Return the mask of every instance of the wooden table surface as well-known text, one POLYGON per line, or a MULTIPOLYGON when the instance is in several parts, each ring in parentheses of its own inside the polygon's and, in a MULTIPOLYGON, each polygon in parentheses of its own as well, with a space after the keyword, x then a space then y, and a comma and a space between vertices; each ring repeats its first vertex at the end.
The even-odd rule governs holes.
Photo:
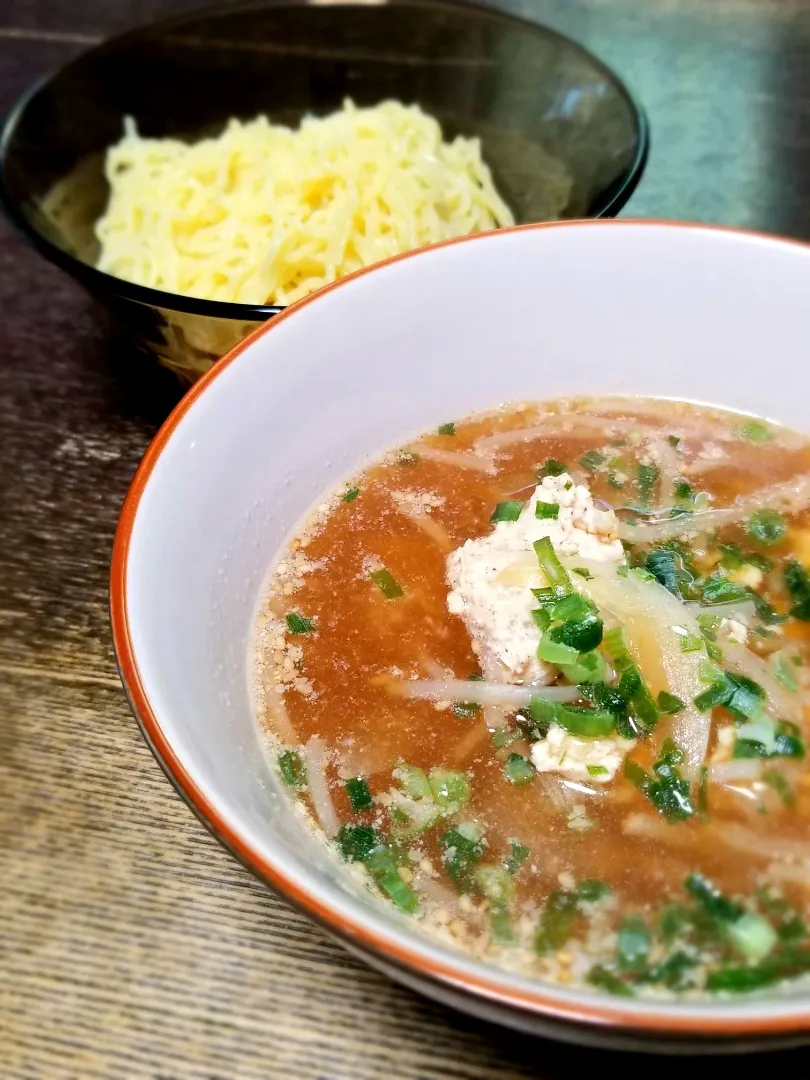
MULTIPOLYGON (((249 876, 211 839, 173 792, 139 736, 116 675, 107 617, 108 563, 116 516, 138 460, 177 394, 172 381, 134 370, 87 295, 0 223, 0 1076, 5 1080, 193 1080, 433 1078, 585 1077, 609 1065, 656 1070, 657 1077, 708 1076, 721 1062, 627 1060, 515 1036, 432 1005, 368 970, 249 876)), ((810 0, 514 0, 515 9, 552 23, 594 48, 626 77, 650 112, 654 142, 649 167, 625 214, 722 221, 810 239, 810 0)), ((157 0, 0 0, 0 117, 32 81, 104 36, 182 6, 157 0)), ((758 1063, 784 1080, 810 1076, 809 1050, 758 1063)))

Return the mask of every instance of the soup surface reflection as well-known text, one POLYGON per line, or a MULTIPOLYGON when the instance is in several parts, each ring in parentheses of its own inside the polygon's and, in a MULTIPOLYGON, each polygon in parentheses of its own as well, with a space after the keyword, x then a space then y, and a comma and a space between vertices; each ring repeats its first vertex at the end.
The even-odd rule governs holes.
POLYGON ((274 767, 340 856, 385 900, 430 933, 505 967, 564 983, 586 983, 620 995, 756 991, 810 973, 810 932, 805 924, 810 876, 810 772, 805 754, 810 651, 810 442, 757 419, 667 401, 603 398, 525 405, 446 424, 372 465, 315 509, 272 572, 257 624, 254 648, 257 709, 270 737, 274 767))

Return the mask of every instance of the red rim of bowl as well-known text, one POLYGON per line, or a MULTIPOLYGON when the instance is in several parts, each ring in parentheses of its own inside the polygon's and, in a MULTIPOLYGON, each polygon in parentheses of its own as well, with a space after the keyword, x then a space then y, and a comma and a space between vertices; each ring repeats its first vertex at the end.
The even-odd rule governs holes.
MULTIPOLYGON (((295 881, 244 840, 200 790, 171 746, 144 689, 130 634, 126 597, 128 557, 132 532, 139 505, 154 468, 180 422, 217 377, 260 337, 270 332, 323 295, 375 270, 432 250, 425 248, 397 255, 336 281, 296 303, 253 331, 198 380, 169 415, 148 448, 136 472, 123 505, 114 540, 111 563, 110 608, 113 641, 122 682, 145 739, 173 785, 210 832, 256 876, 329 930, 396 966, 492 1004, 541 1019, 612 1028, 641 1035, 716 1039, 725 1037, 794 1035, 810 1030, 810 1007, 797 1014, 756 1017, 747 1011, 744 1015, 700 1016, 667 1010, 629 1013, 613 1005, 609 999, 576 1003, 558 999, 542 982, 533 991, 507 987, 494 969, 491 977, 464 973, 442 958, 426 960, 406 944, 400 944, 364 924, 362 919, 344 918, 295 881)), ((722 233, 765 240, 810 251, 810 244, 764 233, 722 226, 664 220, 588 220, 536 223, 498 230, 506 233, 582 227, 598 229, 647 226, 722 233)), ((433 247, 470 243, 493 233, 481 233, 445 241, 433 247)))

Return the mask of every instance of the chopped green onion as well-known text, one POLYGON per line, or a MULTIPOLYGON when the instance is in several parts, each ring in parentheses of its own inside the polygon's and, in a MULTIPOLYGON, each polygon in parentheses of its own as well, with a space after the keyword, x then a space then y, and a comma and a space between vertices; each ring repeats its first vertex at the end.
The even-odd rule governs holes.
POLYGON ((556 890, 549 895, 544 908, 534 943, 535 951, 541 955, 561 948, 570 939, 579 911, 577 894, 560 890, 556 890))
POLYGON ((741 436, 747 440, 757 445, 763 445, 771 441, 774 437, 772 429, 764 422, 757 420, 750 420, 740 426, 738 430, 741 436))
POLYGON ((430 790, 435 803, 445 814, 455 813, 465 805, 469 798, 470 788, 467 776, 458 771, 440 768, 435 768, 430 771, 429 780, 430 790))
POLYGON ((474 868, 483 856, 487 846, 481 828, 473 823, 462 823, 453 827, 439 838, 439 844, 442 850, 442 857, 445 868, 461 892, 469 892, 474 884, 474 868))
POLYGON ((795 692, 799 690, 799 682, 796 673, 796 665, 789 659, 783 655, 777 655, 771 656, 771 667, 774 678, 788 690, 795 692))
POLYGON ((579 464, 589 471, 595 471, 606 459, 605 454, 595 450, 584 453, 579 459, 579 464))
POLYGON ((613 713, 606 709, 594 709, 578 706, 567 706, 536 697, 530 700, 529 712, 533 720, 542 725, 556 724, 573 735, 596 738, 610 735, 615 727, 615 718, 613 713))
POLYGON ((295 612, 286 613, 285 620, 290 633, 297 635, 311 632, 316 629, 315 622, 295 612))
POLYGON ((437 434, 445 436, 452 436, 456 434, 456 427, 454 422, 448 422, 440 425, 437 430, 437 434))
POLYGON ((745 912, 741 906, 724 895, 709 879, 698 873, 693 873, 686 880, 684 884, 685 889, 694 897, 711 916, 720 922, 730 924, 736 922, 745 912))
POLYGON ((515 874, 530 855, 530 849, 521 843, 513 840, 510 844, 510 852, 504 863, 505 869, 511 874, 515 874))
POLYGON ((644 506, 649 505, 653 491, 659 479, 659 471, 658 466, 652 463, 645 463, 641 462, 638 468, 638 496, 640 503, 644 506))
POLYGON ((337 842, 344 859, 350 862, 358 861, 363 863, 374 850, 382 844, 382 837, 376 830, 369 826, 363 825, 343 825, 337 835, 337 842))
POLYGON ((802 566, 795 562, 790 562, 785 565, 784 574, 785 585, 793 603, 789 614, 802 621, 810 621, 810 578, 802 566))
POLYGON ((383 594, 386 599, 393 599, 398 598, 404 595, 404 590, 388 569, 383 568, 370 571, 369 576, 373 582, 383 594))
POLYGON ((519 754, 513 752, 508 755, 503 771, 506 777, 514 786, 522 786, 532 781, 536 775, 536 771, 535 767, 529 759, 519 754))
POLYGON ((432 798, 432 790, 427 775, 423 769, 406 764, 400 764, 393 772, 394 779, 399 783, 404 793, 414 799, 432 798))
POLYGON ((659 692, 657 699, 657 705, 660 712, 664 715, 674 715, 681 711, 685 708, 685 703, 678 697, 663 690, 659 692))
POLYGON ((551 540, 547 537, 543 537, 533 543, 534 549, 541 569, 549 586, 553 588, 562 589, 566 594, 572 591, 571 581, 554 550, 551 540))
POLYGON ((738 570, 747 564, 751 565, 765 573, 770 572, 774 566, 773 561, 758 553, 746 553, 735 543, 722 543, 717 546, 722 553, 720 563, 725 569, 738 570))
POLYGON ((351 503, 356 499, 360 492, 360 489, 356 487, 353 487, 348 489, 342 497, 342 500, 347 503, 351 503))
POLYGON ((366 781, 363 777, 357 777, 346 780, 345 785, 348 796, 353 810, 357 812, 370 808, 373 804, 373 799, 366 781))
POLYGON ((622 490, 624 487, 624 482, 621 480, 616 472, 610 471, 607 479, 609 486, 617 490, 622 490))
POLYGON ((792 807, 795 803, 796 799, 793 790, 784 775, 778 769, 768 769, 763 772, 762 777, 763 781, 771 787, 779 796, 787 807, 792 807))
POLYGON ((684 754, 672 739, 666 738, 663 743, 660 757, 653 765, 654 778, 647 773, 638 763, 629 759, 625 761, 624 776, 647 797, 656 809, 672 822, 685 820, 692 816, 695 811, 690 799, 690 783, 680 775, 679 767, 683 762, 684 754))
POLYGON ((497 504, 494 509, 489 519, 490 523, 505 522, 513 522, 518 520, 523 509, 523 502, 518 500, 509 500, 497 504))
POLYGON ((559 476, 567 472, 567 465, 562 462, 552 458, 547 460, 538 470, 537 477, 541 480, 548 476, 555 477, 559 476))
POLYGON ((748 587, 731 581, 722 574, 714 572, 704 584, 701 600, 703 604, 727 604, 748 599, 752 591, 748 587))
POLYGON ((615 996, 632 997, 634 992, 631 987, 607 967, 601 964, 596 964, 588 972, 586 978, 588 983, 615 996))
POLYGON ((588 774, 593 777, 599 777, 609 775, 609 771, 605 766, 599 765, 587 765, 588 774))
POLYGON ((506 726, 503 726, 496 729, 493 733, 493 745, 497 748, 505 748, 521 736, 519 732, 506 726))
POLYGON ((708 783, 708 767, 704 765, 700 767, 698 786, 698 810, 701 820, 705 822, 709 819, 708 783))
POLYGON ((686 985, 685 974, 699 963, 698 959, 682 950, 678 950, 657 965, 651 968, 639 976, 639 981, 646 983, 660 983, 671 989, 684 989, 686 985))
POLYGON ((744 676, 733 675, 722 670, 708 689, 695 697, 694 703, 699 710, 704 712, 719 706, 724 707, 735 715, 748 719, 757 719, 764 709, 765 693, 761 686, 744 676))
POLYGON ((603 623, 593 603, 581 595, 574 593, 564 597, 555 603, 550 613, 553 621, 560 624, 550 631, 551 640, 568 646, 579 652, 589 652, 600 645, 603 635, 603 623))
POLYGON ((555 641, 545 635, 540 641, 537 650, 538 659, 556 665, 576 663, 579 657, 579 651, 575 648, 555 641))
POLYGON ((651 945, 651 936, 645 922, 638 916, 626 916, 622 922, 618 933, 617 953, 619 966, 622 970, 632 972, 640 972, 644 970, 651 945))
POLYGON ((539 608, 531 611, 531 615, 534 622, 540 631, 544 633, 549 629, 552 620, 549 611, 543 608, 539 608))
POLYGON ((691 484, 682 479, 680 479, 675 481, 673 488, 674 496, 679 499, 690 500, 694 498, 694 490, 691 484))
POLYGON ((727 934, 733 945, 751 962, 757 962, 762 960, 771 953, 778 940, 777 934, 770 922, 761 915, 754 913, 745 913, 728 927, 727 934))
POLYGON ((580 901, 592 903, 603 899, 610 895, 612 891, 609 885, 594 879, 586 879, 576 888, 576 895, 580 901))
POLYGON ((452 711, 455 716, 461 718, 468 718, 476 716, 480 710, 480 705, 473 702, 453 702, 452 711))
POLYGON ((739 967, 727 966, 709 974, 706 981, 706 989, 713 992, 723 992, 738 993, 749 992, 770 986, 789 978, 794 978, 810 970, 810 951, 799 949, 782 951, 766 958, 757 965, 739 967))
POLYGON ((680 637, 680 648, 681 652, 694 652, 703 649, 704 645, 703 637, 691 634, 687 634, 680 637))
POLYGON ((747 523, 746 528, 749 535, 755 540, 766 545, 774 545, 780 543, 787 534, 787 523, 784 517, 776 511, 763 509, 754 513, 747 523))
POLYGON ((535 507, 535 514, 538 519, 557 519, 559 515, 560 505, 556 503, 550 503, 538 500, 535 507))
POLYGON ((278 758, 278 766, 282 779, 286 786, 292 789, 300 789, 307 786, 307 775, 305 763, 298 752, 290 750, 280 754, 278 758))
POLYGON ((659 718, 659 711, 638 667, 632 659, 625 643, 622 628, 616 626, 604 634, 603 645, 613 665, 620 674, 628 689, 632 686, 632 691, 627 694, 635 714, 644 726, 646 731, 653 730, 659 718))
POLYGON ((365 857, 364 863, 379 887, 400 910, 407 914, 413 914, 419 909, 419 903, 418 896, 410 886, 404 881, 399 872, 396 861, 390 849, 384 845, 379 845, 365 857))
POLYGON ((492 905, 501 906, 508 905, 515 897, 515 883, 513 877, 506 869, 492 865, 479 865, 474 872, 475 882, 478 888, 492 905))
POLYGON ((582 567, 574 567, 571 571, 586 580, 591 580, 593 577, 592 573, 586 568, 582 567))

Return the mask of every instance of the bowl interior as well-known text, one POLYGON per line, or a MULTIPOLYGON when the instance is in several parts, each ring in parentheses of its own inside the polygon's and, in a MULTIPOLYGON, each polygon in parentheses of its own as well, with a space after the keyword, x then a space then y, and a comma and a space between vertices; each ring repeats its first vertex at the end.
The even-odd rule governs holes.
MULTIPOLYGON (((538 1009, 605 1021, 607 1005, 586 992, 540 986, 493 970, 429 942, 347 880, 296 817, 266 763, 250 705, 247 662, 249 634, 262 579, 291 529, 320 495, 376 454, 438 423, 500 402, 573 393, 634 393, 682 397, 758 413, 802 429, 810 428, 806 406, 810 328, 805 309, 810 286, 810 248, 754 236, 686 226, 606 221, 490 233, 401 258, 332 287, 279 316, 191 392, 148 453, 126 508, 116 544, 112 587, 114 630, 123 674, 151 738, 190 800, 255 870, 353 940, 416 968, 429 968, 465 987, 538 1009)), ((705 1005, 609 1002, 613 1023, 738 1031, 801 1012, 802 1000, 788 995, 776 1001, 705 1005)))
POLYGON ((103 173, 103 151, 121 137, 123 116, 134 116, 143 135, 189 137, 218 132, 230 116, 248 119, 265 111, 277 122, 294 124, 306 113, 325 114, 339 107, 346 96, 365 106, 389 97, 417 103, 441 121, 447 135, 478 135, 501 190, 519 222, 598 215, 629 191, 641 165, 646 141, 638 111, 612 73, 578 46, 540 27, 483 8, 420 0, 396 0, 385 5, 266 3, 197 14, 127 34, 81 56, 33 92, 10 122, 3 149, 2 178, 6 198, 22 222, 61 251, 93 266, 98 252, 92 227, 106 205, 108 189, 103 173))

